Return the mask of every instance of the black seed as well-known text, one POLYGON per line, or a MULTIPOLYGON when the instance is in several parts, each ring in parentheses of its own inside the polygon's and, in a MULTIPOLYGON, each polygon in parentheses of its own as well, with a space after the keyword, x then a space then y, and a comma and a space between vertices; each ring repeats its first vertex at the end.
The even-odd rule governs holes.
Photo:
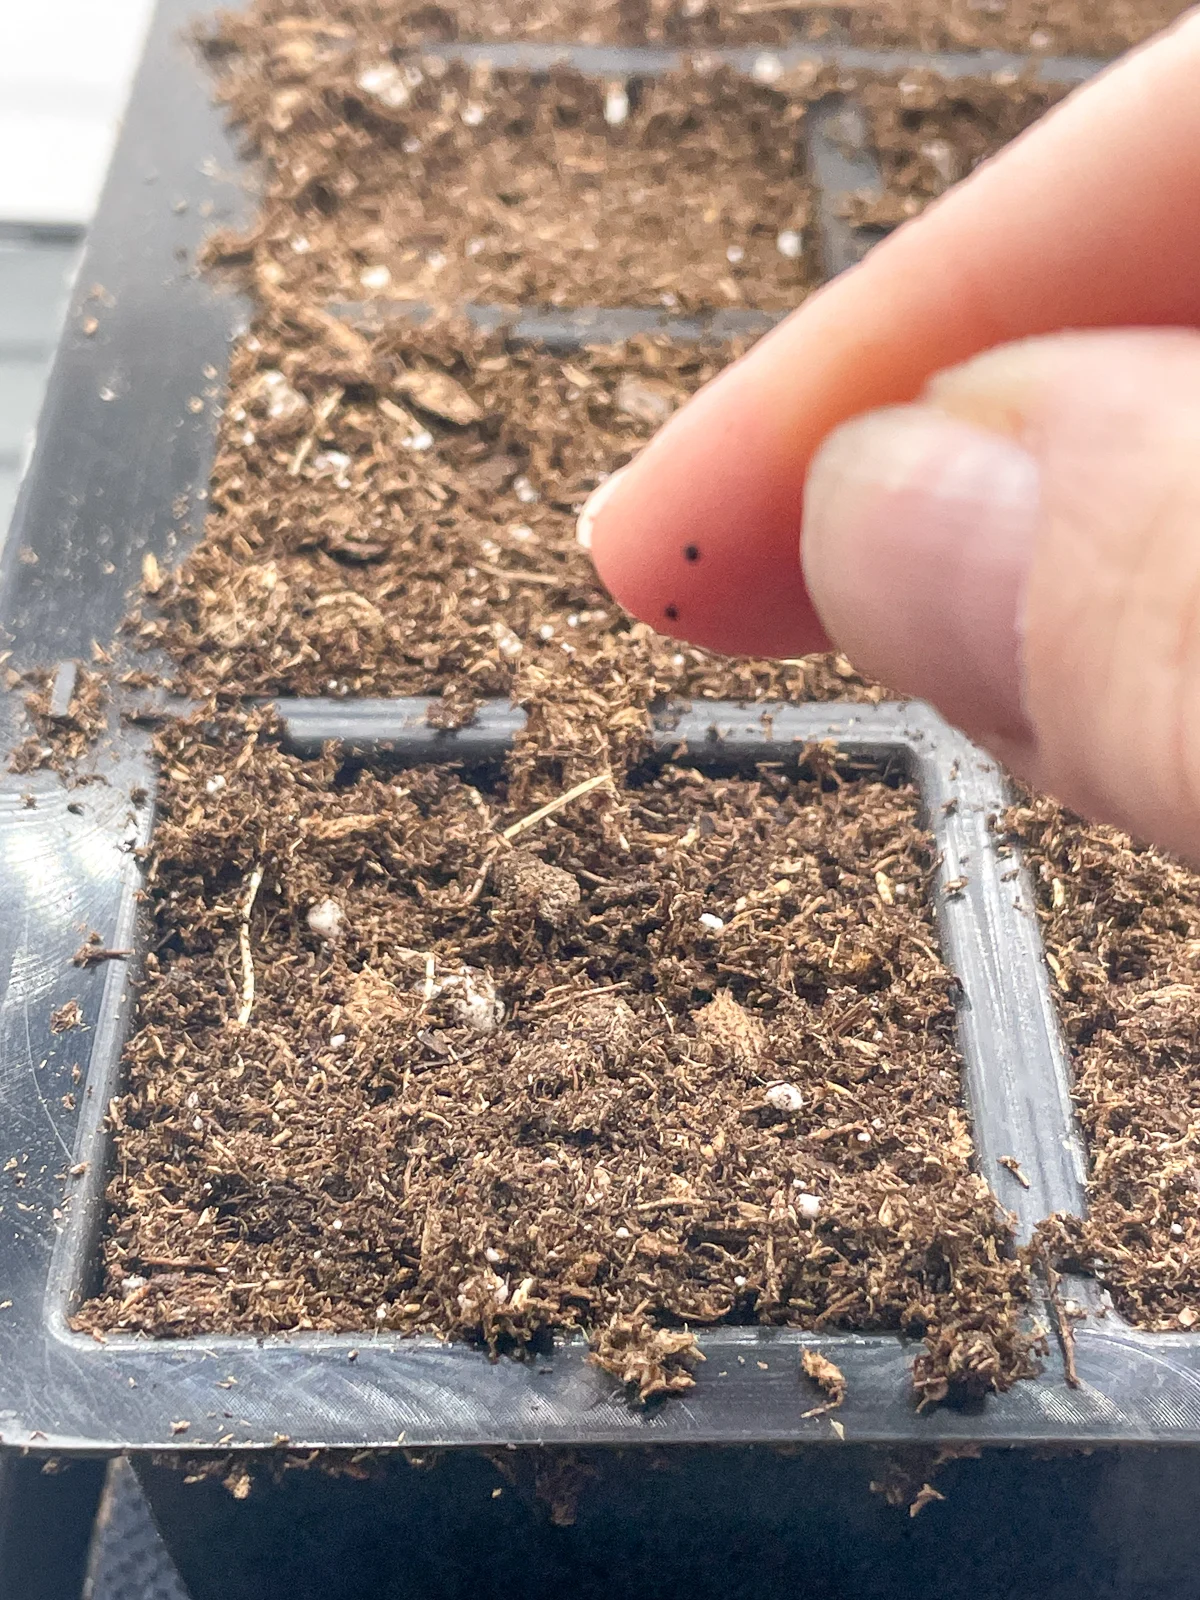
POLYGON ((685 547, 684 552, 685 559, 689 562, 697 562, 700 558, 700 552, 699 547, 693 544, 690 544, 685 547))
POLYGON ((677 620, 678 616, 678 608, 673 604, 668 604, 664 609, 664 614, 667 619, 673 621, 677 620))

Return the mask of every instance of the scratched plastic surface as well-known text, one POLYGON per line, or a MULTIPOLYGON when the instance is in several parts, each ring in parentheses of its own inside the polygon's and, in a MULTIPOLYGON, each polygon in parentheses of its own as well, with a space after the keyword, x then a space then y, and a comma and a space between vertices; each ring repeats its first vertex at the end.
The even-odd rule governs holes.
MULTIPOLYGON (((150 807, 130 808, 130 787, 154 788, 148 733, 115 711, 92 761, 101 781, 67 791, 52 774, 0 778, 0 1166, 24 1175, 0 1196, 0 1386, 1 1441, 53 1451, 180 1448, 175 1422, 187 1420, 186 1448, 267 1448, 285 1434, 296 1446, 746 1444, 837 1443, 828 1417, 801 1418, 797 1395, 799 1353, 814 1342, 846 1372, 849 1394, 836 1419, 847 1442, 988 1442, 1011 1445, 1200 1442, 1200 1338, 1135 1333, 1108 1314, 1075 1325, 1080 1388, 1070 1388, 1053 1347, 1041 1376, 971 1410, 914 1411, 908 1375, 914 1349, 895 1338, 736 1327, 702 1333, 707 1360, 692 1393, 648 1414, 630 1407, 575 1341, 534 1366, 428 1340, 321 1336, 94 1341, 71 1333, 66 1319, 93 1277, 107 1153, 103 1113, 118 1084, 137 961, 80 969, 70 959, 90 928, 110 947, 137 947, 135 846, 149 835, 150 807), (51 1034, 50 1011, 78 997, 89 1029, 51 1034)), ((148 550, 168 565, 178 558, 176 507, 184 500, 198 520, 213 454, 214 414, 188 409, 210 366, 221 376, 249 308, 192 271, 195 250, 212 227, 246 222, 253 200, 183 31, 209 0, 164 0, 78 284, 104 283, 110 298, 94 338, 82 336, 83 301, 77 293, 53 373, 34 455, 0 570, 0 620, 16 667, 89 660, 93 641, 112 642, 148 550)), ((996 768, 922 706, 695 706, 665 715, 655 737, 702 767, 777 758, 796 741, 832 737, 847 751, 904 762, 920 785, 941 852, 940 883, 967 882, 937 899, 944 950, 963 987, 958 1016, 979 1165, 1025 1236, 1043 1215, 1083 1206, 1083 1160, 1028 885, 997 852, 989 821, 1006 802, 996 768), (1016 1155, 1031 1184, 1025 1191, 998 1159, 1016 1155)), ((349 751, 474 764, 501 756, 521 717, 506 705, 485 705, 475 725, 455 736, 426 727, 423 702, 283 702, 288 737, 301 752, 333 737, 349 751)), ((845 138, 847 102, 831 102, 813 115, 812 167, 822 183, 827 271, 846 265, 862 243, 830 228, 839 192, 871 182, 866 155, 845 138)), ((615 313, 522 313, 518 334, 567 345, 591 338, 615 313)), ((679 337, 723 337, 721 325, 671 330, 679 337)), ((996 66, 992 58, 954 58, 953 70, 996 66)), ((12 741, 15 701, 3 703, 4 736, 12 741)), ((1093 64, 1041 64, 1066 76, 1093 64)), ((1075 1284, 1071 1292, 1097 1312, 1097 1297, 1075 1284)), ((69 664, 55 688, 68 694, 69 664)), ((380 316, 379 305, 344 313, 380 316)))

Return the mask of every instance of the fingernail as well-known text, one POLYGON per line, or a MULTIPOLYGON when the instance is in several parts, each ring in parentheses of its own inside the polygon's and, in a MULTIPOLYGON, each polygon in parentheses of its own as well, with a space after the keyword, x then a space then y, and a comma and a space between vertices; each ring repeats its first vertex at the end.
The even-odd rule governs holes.
POLYGON ((877 412, 835 430, 813 460, 806 483, 801 552, 810 593, 831 636, 859 667, 898 690, 933 701, 950 719, 974 734, 1020 738, 1025 727, 1021 694, 1021 641, 1024 598, 1040 512, 1038 462, 1020 443, 923 404, 877 412))
POLYGON ((600 510, 627 469, 623 468, 611 474, 599 484, 588 498, 579 514, 576 529, 576 536, 579 544, 585 549, 591 551, 593 529, 600 510))

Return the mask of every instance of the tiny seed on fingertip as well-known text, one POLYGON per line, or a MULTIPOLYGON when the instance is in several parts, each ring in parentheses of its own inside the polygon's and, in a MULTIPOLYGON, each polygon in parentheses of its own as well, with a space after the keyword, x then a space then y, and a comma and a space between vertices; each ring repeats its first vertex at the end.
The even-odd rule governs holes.
POLYGON ((700 558, 700 552, 699 547, 694 544, 688 544, 683 551, 686 560, 692 563, 697 562, 700 558))
POLYGON ((671 621, 676 621, 678 618, 678 608, 673 604, 668 604, 664 609, 664 616, 671 621))

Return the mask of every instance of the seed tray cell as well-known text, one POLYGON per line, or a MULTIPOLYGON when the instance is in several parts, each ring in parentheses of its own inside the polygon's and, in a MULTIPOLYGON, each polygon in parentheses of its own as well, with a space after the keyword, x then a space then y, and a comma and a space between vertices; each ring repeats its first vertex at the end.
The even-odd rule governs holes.
MULTIPOLYGON (((506 41, 493 44, 462 43, 429 47, 428 55, 447 62, 544 72, 563 66, 613 82, 645 80, 686 69, 729 67, 758 83, 811 82, 825 69, 854 84, 854 74, 935 74, 944 81, 989 79, 999 86, 1017 82, 1064 90, 1088 81, 1105 63, 1089 56, 1031 57, 997 51, 922 52, 815 43, 768 49, 720 47, 702 51, 680 51, 652 46, 596 46, 506 41)), ((805 122, 808 172, 814 191, 814 220, 820 271, 826 279, 856 263, 887 231, 883 227, 855 224, 852 215, 882 198, 884 186, 878 162, 870 147, 866 118, 850 93, 829 93, 813 103, 805 122)), ((748 310, 739 314, 750 319, 757 313, 748 310)))
POLYGON ((253 246, 254 266, 280 294, 347 296, 381 285, 401 297, 522 303, 625 302, 658 308, 670 283, 669 303, 691 308, 747 304, 789 308, 815 280, 814 268, 798 242, 808 220, 802 104, 731 71, 629 80, 627 91, 570 70, 495 69, 485 85, 469 66, 442 60, 437 74, 410 65, 403 110, 392 107, 393 81, 379 95, 365 88, 380 57, 364 45, 330 65, 325 103, 350 96, 359 114, 335 117, 320 105, 278 132, 275 118, 250 110, 250 130, 267 157, 262 221, 253 246), (313 172, 337 166, 337 205, 330 204, 313 172), (795 251, 780 252, 775 240, 788 229, 797 235, 795 251))
MULTIPOLYGON (((786 1330, 721 1329, 700 1336, 708 1362, 689 1401, 647 1422, 587 1362, 580 1342, 567 1343, 546 1361, 491 1363, 477 1351, 426 1339, 310 1334, 279 1338, 206 1337, 154 1342, 114 1334, 102 1344, 70 1332, 68 1318, 93 1278, 108 1157, 104 1115, 120 1087, 120 1046, 131 1010, 131 964, 115 959, 97 984, 72 973, 65 982, 95 1006, 84 1097, 65 1205, 60 1205, 40 1324, 48 1360, 60 1355, 91 1388, 91 1408, 103 1410, 103 1396, 141 1415, 150 1433, 124 1442, 161 1443, 185 1420, 188 1446, 269 1443, 281 1432, 298 1444, 407 1443, 617 1442, 648 1426, 657 1437, 744 1441, 746 1426, 775 1441, 828 1430, 817 1418, 802 1423, 796 1409, 798 1352, 815 1344, 842 1367, 854 1396, 838 1414, 848 1436, 869 1440, 926 1436, 908 1393, 911 1349, 895 1336, 806 1335, 786 1330), (851 1406, 875 1413, 856 1425, 851 1406)), ((1079 1203, 1081 1155, 1076 1141, 1043 1143, 1038 1130, 1049 1124, 1070 1131, 1065 1084, 1030 916, 1007 856, 997 852, 992 824, 1004 797, 995 767, 922 707, 884 705, 831 714, 830 707, 765 706, 748 710, 715 702, 671 711, 657 721, 653 744, 660 755, 715 771, 789 758, 814 740, 832 740, 845 754, 879 763, 899 760, 918 782, 939 849, 938 915, 945 955, 961 984, 960 1035, 981 1168, 1012 1206, 1024 1235, 1046 1211, 1079 1203), (999 1159, 1017 1152, 1029 1187, 1020 1186, 999 1159)), ((124 758, 92 815, 66 813, 62 795, 45 784, 33 811, 12 796, 14 831, 29 816, 23 856, 56 843, 71 877, 79 877, 106 842, 119 865, 86 908, 107 949, 136 950, 138 870, 130 849, 147 838, 150 806, 130 817, 128 789, 154 782, 142 734, 118 738, 124 758)), ((440 759, 473 768, 501 757, 521 719, 506 703, 486 705, 465 734, 430 731, 427 701, 278 702, 285 742, 302 754, 334 743, 363 759, 390 757, 402 764, 440 759)), ((50 1115, 44 1089, 67 1083, 75 1030, 51 1041, 51 1060, 34 1070, 35 1104, 22 1128, 21 1173, 39 1175, 38 1195, 54 1193, 55 1174, 43 1174, 39 1156, 56 1154, 33 1117, 50 1115)), ((23 985, 26 1024, 60 1004, 53 958, 23 985)), ((53 951, 65 967, 79 947, 78 900, 59 914, 53 951)), ((53 1406, 71 1402, 57 1384, 43 1397, 53 1406)))
MULTIPOLYGON (((942 1443, 1015 1445, 1200 1442, 1200 1338, 1133 1332, 1104 1309, 1090 1284, 1063 1288, 1094 1314, 1075 1325, 1076 1387, 1052 1347, 1041 1375, 975 1407, 914 1411, 909 1371, 914 1348, 897 1337, 727 1326, 701 1335, 707 1361, 686 1398, 639 1412, 570 1340, 545 1359, 520 1363, 428 1339, 331 1335, 94 1340, 71 1332, 68 1315, 94 1281, 107 1153, 105 1110, 117 1090, 136 973, 138 849, 150 836, 154 776, 149 734, 116 688, 107 731, 68 786, 49 770, 0 780, 0 1075, 6 1108, 0 1150, 0 1430, 3 1443, 60 1451, 267 1449, 285 1436, 298 1446, 507 1445, 942 1443), (799 1354, 815 1345, 844 1370, 849 1393, 836 1418, 806 1417, 799 1354), (52 1032, 51 1014, 76 1000, 86 1028, 52 1032)), ((246 303, 193 272, 194 254, 214 226, 246 224, 251 196, 183 31, 209 0, 163 0, 87 253, 0 577, 0 620, 17 670, 63 662, 52 709, 69 704, 72 666, 111 652, 147 553, 170 565, 203 516, 221 386, 233 337, 248 324, 246 303)), ((1007 795, 996 767, 922 706, 753 706, 710 703, 670 708, 655 720, 658 752, 711 769, 788 759, 808 741, 829 740, 854 758, 902 762, 918 783, 938 846, 937 911, 944 953, 961 986, 958 1008, 966 1091, 980 1167, 1026 1237, 1046 1214, 1083 1208, 1084 1162, 1028 884, 994 829, 1007 795), (1002 1158, 1016 1158, 1026 1189, 1002 1158)), ((428 701, 279 701, 285 737, 302 754, 333 740, 349 755, 477 766, 499 760, 521 723, 508 704, 485 704, 472 726, 454 734, 428 728, 428 701)), ((3 704, 11 746, 20 732, 18 689, 3 704)), ((573 328, 576 342, 599 336, 586 317, 573 328)), ((565 347, 573 335, 568 317, 551 329, 565 347)), ((1033 1310, 1050 1327, 1052 1305, 1033 1310)))

